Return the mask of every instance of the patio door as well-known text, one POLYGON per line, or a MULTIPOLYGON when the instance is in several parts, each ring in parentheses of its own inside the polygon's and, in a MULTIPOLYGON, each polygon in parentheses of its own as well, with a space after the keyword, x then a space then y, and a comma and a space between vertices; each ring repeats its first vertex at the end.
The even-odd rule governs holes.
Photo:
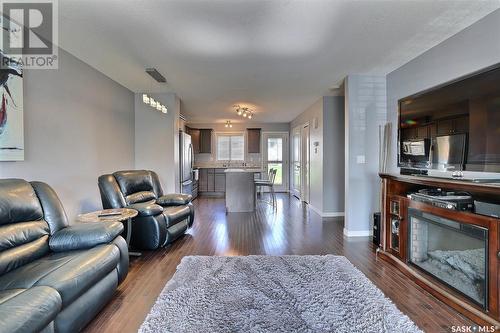
POLYGON ((277 133, 263 132, 263 164, 267 174, 271 168, 277 169, 274 188, 278 192, 286 192, 288 189, 288 178, 289 173, 288 160, 288 132, 283 132, 277 133))

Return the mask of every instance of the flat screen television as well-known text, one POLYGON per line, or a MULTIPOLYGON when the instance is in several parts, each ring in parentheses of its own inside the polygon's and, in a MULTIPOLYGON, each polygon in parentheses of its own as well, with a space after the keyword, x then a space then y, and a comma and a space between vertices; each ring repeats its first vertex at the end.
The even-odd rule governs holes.
POLYGON ((398 166, 421 169, 437 169, 449 171, 457 170, 461 171, 500 172, 500 63, 492 67, 399 100, 398 161, 398 166))

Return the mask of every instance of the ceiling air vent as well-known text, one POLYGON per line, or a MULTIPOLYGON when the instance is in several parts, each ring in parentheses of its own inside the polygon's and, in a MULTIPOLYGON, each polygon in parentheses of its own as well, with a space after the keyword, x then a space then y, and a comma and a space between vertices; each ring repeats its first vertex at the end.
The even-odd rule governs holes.
POLYGON ((147 73, 158 82, 161 83, 166 83, 166 81, 165 77, 154 68, 147 68, 146 70, 146 74, 147 73))

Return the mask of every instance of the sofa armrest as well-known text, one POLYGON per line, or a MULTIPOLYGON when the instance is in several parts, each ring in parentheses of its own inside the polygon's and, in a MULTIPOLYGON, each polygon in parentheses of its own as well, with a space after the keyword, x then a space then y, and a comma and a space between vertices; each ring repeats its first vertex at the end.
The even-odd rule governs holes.
POLYGON ((191 202, 192 200, 192 195, 188 194, 180 194, 176 193, 174 194, 170 194, 164 195, 160 197, 156 200, 156 203, 162 206, 174 206, 185 205, 191 202))
POLYGON ((153 202, 146 202, 144 203, 137 203, 129 205, 125 208, 133 209, 137 211, 138 212, 138 216, 144 217, 149 216, 155 216, 161 214, 163 211, 163 207, 153 202))
POLYGON ((80 223, 75 224, 60 230, 50 237, 49 244, 50 249, 54 252, 60 252, 91 248, 97 245, 111 243, 115 238, 121 234, 124 228, 122 223, 117 221, 111 222, 102 222, 80 223))
POLYGON ((56 290, 46 286, 33 286, 28 289, 9 289, 1 291, 0 302, 0 332, 40 332, 55 319, 61 310, 62 304, 62 298, 56 290))

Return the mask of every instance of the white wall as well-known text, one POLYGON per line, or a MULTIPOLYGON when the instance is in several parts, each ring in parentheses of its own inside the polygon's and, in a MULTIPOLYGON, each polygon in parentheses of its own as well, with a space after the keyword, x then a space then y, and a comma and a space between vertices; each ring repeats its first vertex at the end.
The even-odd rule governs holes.
POLYGON ((398 100, 402 98, 443 83, 495 64, 500 63, 500 10, 496 10, 479 21, 409 62, 391 73, 387 77, 388 120, 392 123, 393 132, 388 167, 391 172, 399 172, 397 165, 397 125, 398 100))
POLYGON ((70 218, 74 218, 78 213, 102 208, 97 185, 97 177, 102 174, 112 172, 118 169, 128 169, 134 167, 134 97, 133 93, 60 48, 58 70, 24 70, 25 161, 17 162, 0 162, 0 178, 20 178, 45 181, 56 190, 62 201, 70 218))
POLYGON ((135 94, 135 168, 151 170, 155 171, 158 175, 165 193, 170 193, 179 191, 180 186, 179 173, 179 124, 180 102, 178 97, 172 93, 165 93, 161 94, 149 94, 156 100, 167 106, 168 110, 167 114, 158 111, 143 103, 142 98, 142 94, 135 94))
MULTIPOLYGON (((290 123, 290 134, 294 128, 309 123, 310 133, 310 193, 309 204, 312 209, 322 216, 343 216, 344 205, 344 97, 340 96, 324 96, 317 101, 290 123), (313 125, 317 118, 317 128, 313 125), (318 145, 316 148, 315 141, 318 145)), ((290 152, 293 152, 292 141, 290 139, 290 152)), ((294 170, 290 167, 291 175, 294 170)))
POLYGON ((387 108, 386 99, 386 80, 384 76, 350 75, 346 78, 345 105, 345 219, 344 233, 348 236, 368 236, 371 232, 371 224, 373 212, 379 211, 380 191, 380 183, 378 175, 379 161, 379 140, 378 136, 379 126, 385 124, 387 108))

